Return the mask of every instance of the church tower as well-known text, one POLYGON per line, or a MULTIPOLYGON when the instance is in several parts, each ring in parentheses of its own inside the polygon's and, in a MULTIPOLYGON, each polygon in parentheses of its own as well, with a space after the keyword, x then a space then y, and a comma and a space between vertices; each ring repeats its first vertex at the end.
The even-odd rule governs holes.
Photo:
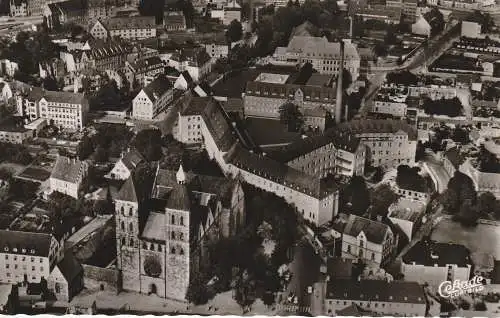
POLYGON ((165 226, 167 229, 167 250, 165 263, 166 265, 166 297, 179 300, 185 300, 187 289, 189 284, 190 274, 190 221, 191 199, 186 184, 186 175, 181 164, 176 175, 177 183, 170 192, 167 202, 166 211, 165 226))
POLYGON ((139 235, 139 214, 138 216, 139 203, 135 189, 135 186, 132 177, 129 177, 122 186, 115 199, 116 240, 117 252, 117 267, 122 273, 123 290, 140 291, 140 266, 139 243, 138 237, 139 235))

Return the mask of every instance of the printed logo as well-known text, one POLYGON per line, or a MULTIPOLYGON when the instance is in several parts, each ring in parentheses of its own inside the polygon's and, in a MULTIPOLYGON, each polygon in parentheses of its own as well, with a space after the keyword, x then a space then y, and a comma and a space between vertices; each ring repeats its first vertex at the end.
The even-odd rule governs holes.
POLYGON ((475 293, 484 290, 483 281, 483 276, 476 276, 468 281, 464 281, 456 280, 452 282, 448 281, 443 282, 439 285, 438 290, 439 295, 444 298, 454 298, 458 297, 462 295, 475 293))

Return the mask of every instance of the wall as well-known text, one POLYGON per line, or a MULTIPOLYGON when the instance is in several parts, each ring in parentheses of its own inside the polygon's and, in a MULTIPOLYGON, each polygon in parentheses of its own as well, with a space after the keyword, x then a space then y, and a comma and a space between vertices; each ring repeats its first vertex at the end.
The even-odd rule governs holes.
POLYGON ((105 289, 109 289, 119 291, 121 288, 120 283, 120 279, 119 270, 112 268, 103 268, 86 264, 82 264, 84 277, 84 282, 91 281, 96 282, 105 286, 105 289))
POLYGON ((393 302, 383 302, 365 301, 357 299, 347 300, 325 299, 325 314, 330 315, 335 313, 335 311, 341 310, 354 304, 360 305, 363 308, 368 310, 373 311, 390 316, 425 316, 426 310, 426 304, 395 303, 393 302))
MULTIPOLYGON (((447 276, 448 272, 447 266, 442 267, 436 266, 427 266, 415 264, 405 264, 403 261, 401 264, 401 271, 404 276, 404 281, 413 281, 417 282, 421 284, 427 283, 433 287, 436 288, 443 282, 447 280, 447 276)), ((459 280, 465 281, 469 280, 470 276, 470 268, 468 267, 460 268, 453 264, 452 275, 452 280, 458 279, 459 280)))
POLYGON ((473 181, 477 191, 481 193, 486 192, 490 192, 495 195, 496 199, 500 199, 500 174, 482 172, 473 167, 469 160, 466 160, 459 168, 460 171, 470 177, 473 181))

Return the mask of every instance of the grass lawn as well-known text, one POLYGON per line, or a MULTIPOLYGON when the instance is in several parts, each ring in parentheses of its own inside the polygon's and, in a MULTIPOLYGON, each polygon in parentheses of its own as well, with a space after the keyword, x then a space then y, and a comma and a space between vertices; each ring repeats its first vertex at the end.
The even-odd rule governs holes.
POLYGON ((25 170, 25 166, 20 164, 8 162, 3 162, 1 163, 0 164, 0 169, 4 169, 10 171, 15 175, 19 174, 24 168, 25 170))
POLYGON ((443 219, 432 232, 431 239, 440 242, 446 243, 451 242, 464 245, 472 252, 482 252, 492 254, 495 259, 500 259, 500 245, 494 242, 500 242, 500 226, 489 225, 485 224, 478 224, 476 227, 470 228, 462 226, 460 223, 452 221, 451 219, 443 219))
POLYGON ((50 172, 44 169, 37 168, 31 167, 27 167, 20 175, 19 173, 19 177, 37 180, 42 182, 46 180, 50 177, 50 172))

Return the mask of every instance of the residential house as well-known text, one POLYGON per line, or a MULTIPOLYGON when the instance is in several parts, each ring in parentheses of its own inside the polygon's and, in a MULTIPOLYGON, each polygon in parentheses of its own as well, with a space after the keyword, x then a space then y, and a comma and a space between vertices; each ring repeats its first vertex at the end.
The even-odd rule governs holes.
POLYGON ((7 118, 0 121, 0 142, 3 142, 17 144, 22 144, 26 140, 34 136, 31 130, 25 128, 21 121, 17 121, 12 118, 7 118))
POLYGON ((81 187, 85 177, 87 176, 89 166, 87 162, 72 158, 62 156, 58 156, 55 164, 49 179, 50 189, 51 192, 59 192, 77 199, 79 198, 81 187))
POLYGON ((110 172, 109 175, 111 179, 120 180, 127 180, 131 176, 135 169, 140 163, 144 161, 143 156, 135 149, 129 150, 121 156, 121 158, 116 163, 113 168, 110 172))
POLYGON ((471 275, 472 261, 470 257, 470 252, 465 246, 451 243, 440 243, 433 241, 422 240, 413 245, 402 258, 401 271, 406 281, 418 282, 422 284, 426 283, 435 288, 445 281, 468 281, 471 275))
POLYGON ((125 72, 128 82, 132 84, 135 83, 141 87, 147 86, 150 83, 159 75, 164 73, 165 67, 164 63, 159 57, 155 56, 150 58, 140 59, 133 62, 125 62, 125 72))
POLYGON ((229 53, 229 47, 227 43, 223 41, 221 42, 215 42, 205 43, 204 45, 207 52, 210 56, 212 59, 216 60, 220 58, 227 58, 229 53))
POLYGON ((90 30, 90 33, 94 38, 103 39, 118 37, 130 40, 138 40, 156 37, 158 27, 155 22, 155 17, 141 16, 133 16, 129 17, 114 17, 103 20, 98 20, 90 30))
POLYGON ((174 88, 180 90, 185 91, 189 89, 194 86, 194 82, 191 76, 188 71, 183 71, 176 79, 174 84, 174 88))
POLYGON ((340 315, 341 313, 349 315, 345 310, 352 306, 357 306, 367 315, 366 310, 370 311, 371 316, 377 315, 386 316, 420 316, 422 317, 426 315, 427 302, 423 287, 415 282, 375 280, 366 280, 354 281, 350 279, 333 279, 325 283, 324 311, 323 315, 340 315))
POLYGON ((183 49, 179 52, 174 53, 168 60, 168 66, 175 67, 179 72, 187 71, 190 75, 194 82, 198 82, 201 80, 211 72, 213 62, 210 56, 207 52, 205 48, 201 47, 195 48, 189 48, 183 49))
POLYGON ((78 69, 92 69, 98 71, 105 71, 109 69, 118 70, 123 68, 129 54, 132 53, 133 49, 128 43, 118 40, 111 40, 105 41, 97 39, 91 39, 86 42, 82 48, 81 57, 79 60, 80 65, 78 69))
POLYGON ((328 112, 324 107, 320 106, 317 107, 313 109, 308 108, 304 109, 303 120, 304 118, 304 126, 310 129, 317 129, 321 131, 325 130, 326 123, 328 112))
POLYGON ((71 252, 68 252, 64 257, 54 268, 47 280, 47 287, 54 295, 58 301, 68 302, 84 288, 83 279, 83 269, 81 263, 80 265, 71 252))
POLYGON ((410 242, 414 235, 422 223, 423 221, 426 208, 426 203, 424 202, 406 198, 399 198, 397 202, 391 204, 388 209, 388 213, 387 217, 395 224, 398 225, 407 237, 410 242))
POLYGON ((159 76, 150 83, 150 84, 143 88, 132 101, 132 105, 133 109, 132 113, 132 117, 136 119, 148 120, 152 120, 162 112, 166 110, 169 105, 173 100, 173 87, 170 81, 164 76, 159 76))
POLYGON ((377 266, 382 266, 389 260, 392 255, 397 244, 393 233, 390 227, 386 224, 361 217, 351 214, 343 231, 342 240, 342 257, 377 266))
POLYGON ((369 5, 361 8, 356 12, 356 16, 359 17, 364 21, 371 20, 375 20, 394 25, 400 23, 402 14, 403 11, 401 7, 388 7, 383 5, 379 5, 373 4, 375 5, 369 5))

